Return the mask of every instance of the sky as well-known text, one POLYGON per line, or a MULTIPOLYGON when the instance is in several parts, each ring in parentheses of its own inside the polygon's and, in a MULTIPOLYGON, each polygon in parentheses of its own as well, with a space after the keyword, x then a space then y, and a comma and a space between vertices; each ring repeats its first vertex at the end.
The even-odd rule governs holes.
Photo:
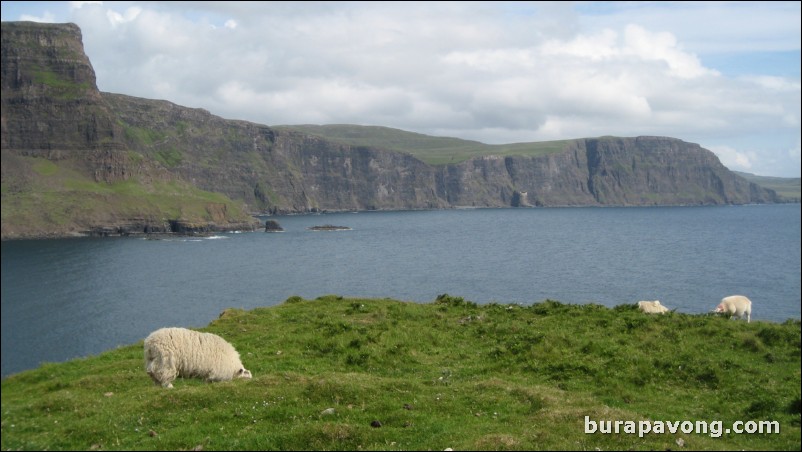
POLYGON ((84 47, 96 73, 99 90, 173 102, 186 107, 203 108, 220 117, 271 125, 310 124, 352 124, 384 126, 436 136, 447 136, 496 144, 593 137, 608 135, 628 137, 651 135, 679 138, 713 151, 729 169, 765 176, 800 177, 800 128, 801 2, 235 2, 2 2, 2 21, 74 22, 81 27, 84 47))

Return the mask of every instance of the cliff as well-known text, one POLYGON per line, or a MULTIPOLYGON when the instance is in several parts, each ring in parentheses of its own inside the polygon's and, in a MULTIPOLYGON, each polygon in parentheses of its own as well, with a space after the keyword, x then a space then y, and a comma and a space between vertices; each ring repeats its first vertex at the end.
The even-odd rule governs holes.
POLYGON ((245 212, 239 203, 214 193, 205 193, 171 173, 159 163, 132 151, 125 143, 125 131, 97 88, 94 70, 84 52, 80 28, 73 24, 45 24, 29 22, 2 22, 2 74, 2 113, 0 143, 2 155, 2 238, 49 237, 165 232, 191 233, 255 227, 259 223, 245 212))
POLYGON ((629 138, 606 137, 602 138, 572 140, 562 151, 538 157, 516 156, 475 158, 443 169, 444 193, 450 203, 460 205, 580 206, 603 205, 633 206, 656 205, 710 205, 778 202, 777 194, 735 175, 720 163, 715 154, 695 144, 664 137, 645 137, 629 138))
POLYGON ((327 210, 412 209, 458 207, 560 206, 730 204, 778 202, 776 194, 734 174, 721 164, 716 155, 696 144, 666 137, 604 138, 568 140, 560 150, 542 155, 485 155, 454 164, 438 165, 427 164, 408 152, 334 141, 287 127, 275 128, 242 121, 225 120, 200 109, 190 109, 167 102, 103 93, 103 97, 116 113, 128 132, 128 146, 149 157, 163 161, 175 173, 205 190, 218 191, 234 199, 241 199, 255 212, 303 212, 327 210))
POLYGON ((534 143, 539 152, 523 152, 517 144, 506 149, 465 141, 470 157, 447 164, 426 163, 426 156, 441 151, 445 142, 450 151, 459 150, 462 140, 423 136, 394 130, 397 139, 383 141, 374 128, 355 128, 367 135, 363 143, 327 137, 300 127, 270 127, 245 121, 226 120, 201 109, 186 108, 169 102, 98 92, 92 67, 83 50, 80 29, 73 24, 42 24, 27 22, 2 22, 2 238, 173 231, 185 232, 254 227, 255 220, 246 213, 279 213, 335 210, 424 209, 466 206, 485 207, 726 204, 779 202, 778 195, 728 171, 710 151, 674 138, 655 137, 575 139, 549 145, 547 153, 534 143), (414 153, 402 146, 406 135, 416 137, 414 153))

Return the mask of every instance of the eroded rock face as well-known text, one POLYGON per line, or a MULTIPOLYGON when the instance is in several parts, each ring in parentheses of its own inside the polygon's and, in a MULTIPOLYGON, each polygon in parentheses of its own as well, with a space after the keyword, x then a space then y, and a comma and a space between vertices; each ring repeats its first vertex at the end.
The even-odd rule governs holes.
POLYGON ((81 32, 76 24, 49 24, 29 22, 2 22, 2 99, 3 121, 2 148, 37 152, 49 158, 69 157, 70 151, 107 150, 121 149, 120 135, 121 130, 115 123, 114 115, 105 105, 97 88, 94 70, 83 48, 81 32))

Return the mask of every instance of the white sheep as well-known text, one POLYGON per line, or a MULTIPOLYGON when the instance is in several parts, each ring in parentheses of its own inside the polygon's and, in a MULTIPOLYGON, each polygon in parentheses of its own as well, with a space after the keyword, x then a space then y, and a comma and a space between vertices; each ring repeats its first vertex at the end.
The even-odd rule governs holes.
POLYGON ((184 328, 162 328, 151 333, 144 341, 145 369, 155 384, 168 388, 173 388, 172 382, 177 376, 204 378, 207 382, 232 380, 234 378, 252 378, 251 372, 245 369, 235 348, 223 338, 214 334, 195 331, 184 328))
POLYGON ((752 302, 747 297, 740 295, 734 295, 723 298, 718 306, 713 311, 717 313, 725 313, 730 319, 733 315, 741 319, 745 316, 748 323, 751 321, 751 308, 752 302))
POLYGON ((662 314, 670 311, 669 309, 661 304, 659 300, 653 301, 639 301, 638 306, 639 310, 645 313, 653 313, 662 314))

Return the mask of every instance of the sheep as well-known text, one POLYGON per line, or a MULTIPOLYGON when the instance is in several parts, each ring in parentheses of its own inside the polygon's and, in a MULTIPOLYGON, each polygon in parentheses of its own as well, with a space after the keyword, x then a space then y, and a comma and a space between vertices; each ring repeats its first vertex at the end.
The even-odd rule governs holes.
POLYGON ((645 313, 650 313, 662 314, 670 311, 668 308, 660 304, 659 299, 654 301, 639 301, 638 306, 639 310, 645 313))
POLYGON ((729 296, 722 299, 720 304, 715 308, 713 312, 726 314, 730 319, 733 315, 741 319, 745 316, 749 324, 751 320, 751 308, 752 302, 747 297, 740 295, 732 295, 734 296, 729 296))
POLYGON ((172 383, 178 376, 203 378, 208 382, 232 380, 234 378, 252 378, 251 372, 245 369, 235 348, 223 338, 214 334, 175 327, 171 328, 162 328, 151 333, 144 341, 145 369, 155 384, 172 389, 172 383))

